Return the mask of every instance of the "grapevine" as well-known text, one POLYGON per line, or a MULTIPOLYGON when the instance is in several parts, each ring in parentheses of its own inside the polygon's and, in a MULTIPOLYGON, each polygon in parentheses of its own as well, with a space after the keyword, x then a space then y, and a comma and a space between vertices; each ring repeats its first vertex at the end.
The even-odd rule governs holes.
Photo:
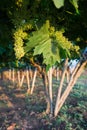
POLYGON ((50 27, 50 23, 48 19, 45 24, 38 30, 33 32, 32 34, 29 38, 27 43, 26 44, 25 49, 25 53, 30 52, 33 50, 33 58, 35 55, 35 57, 39 55, 42 55, 43 57, 43 62, 48 68, 48 66, 50 67, 57 63, 55 62, 60 62, 62 57, 63 60, 64 59, 68 57, 71 57, 72 53, 71 54, 71 49, 75 49, 73 50, 78 51, 79 49, 79 47, 73 45, 71 41, 67 40, 69 39, 67 38, 63 35, 62 31, 56 31, 55 27, 51 26, 50 27))

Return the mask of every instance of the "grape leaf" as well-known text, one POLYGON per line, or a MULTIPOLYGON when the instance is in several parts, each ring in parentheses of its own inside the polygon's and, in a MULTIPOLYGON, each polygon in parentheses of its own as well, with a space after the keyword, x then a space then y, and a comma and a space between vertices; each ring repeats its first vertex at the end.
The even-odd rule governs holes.
POLYGON ((53 0, 54 4, 56 7, 57 8, 62 8, 60 7, 64 6, 64 0, 53 0))
POLYGON ((52 41, 50 38, 42 44, 35 47, 34 52, 34 57, 36 55, 43 54, 43 60, 44 58, 43 63, 45 63, 46 65, 50 65, 50 66, 54 65, 57 61, 60 62, 60 57, 59 50, 57 46, 53 45, 52 41))
POLYGON ((46 40, 47 39, 49 39, 49 32, 47 27, 45 26, 47 25, 43 25, 42 28, 37 31, 36 31, 31 34, 33 35, 29 37, 28 42, 27 42, 25 47, 24 48, 25 52, 27 52, 31 50, 33 48, 39 44, 43 44, 46 40))
POLYGON ((78 6, 79 8, 78 4, 78 0, 70 0, 70 2, 74 7, 76 11, 77 14, 79 14, 78 6))

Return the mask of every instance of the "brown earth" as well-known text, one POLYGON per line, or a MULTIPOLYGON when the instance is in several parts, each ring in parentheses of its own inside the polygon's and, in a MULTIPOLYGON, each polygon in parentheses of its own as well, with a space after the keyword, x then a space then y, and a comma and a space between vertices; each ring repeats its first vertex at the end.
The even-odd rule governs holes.
MULTIPOLYGON (((2 81, 4 80, 0 80, 0 130, 64 130, 65 128, 65 123, 63 123, 59 126, 57 125, 56 124, 54 128, 55 120, 56 119, 52 119, 47 116, 46 115, 44 111, 45 111, 46 107, 45 97, 44 93, 43 84, 39 82, 39 87, 34 91, 38 90, 36 94, 32 95, 29 95, 29 98, 26 93, 27 89, 26 87, 20 89, 16 84, 12 85, 14 84, 8 80, 2 81)), ((74 99, 72 99, 72 104, 75 105, 77 104, 77 101, 74 99)), ((84 112, 83 114, 85 119, 87 120, 87 112, 84 112)), ((84 84, 86 84, 87 82, 87 80, 84 80, 84 84)), ((87 74, 87 71, 83 72, 86 74, 87 74)), ((69 112, 72 113, 71 109, 69 112)), ((77 108, 76 110, 73 111, 77 111, 77 108)), ((68 101, 71 102, 71 100, 68 101)))

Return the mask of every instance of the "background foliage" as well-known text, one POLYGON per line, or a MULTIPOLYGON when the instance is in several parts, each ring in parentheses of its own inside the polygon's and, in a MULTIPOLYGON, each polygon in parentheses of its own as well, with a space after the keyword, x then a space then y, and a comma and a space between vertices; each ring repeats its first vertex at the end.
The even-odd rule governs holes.
MULTIPOLYGON (((59 7, 56 8, 55 6, 55 2, 56 0, 51 1, 47 0, 34 0, 32 3, 31 0, 8 0, 4 0, 0 2, 0 58, 1 56, 0 61, 2 66, 7 66, 9 62, 15 61, 20 59, 24 54, 23 46, 25 46, 25 42, 26 44, 28 38, 31 36, 32 32, 36 31, 41 28, 46 21, 47 20, 49 20, 52 27, 53 26, 55 29, 56 32, 58 30, 62 32, 64 36, 68 37, 68 41, 69 40, 73 42, 73 44, 79 45, 81 48, 82 50, 86 45, 87 47, 87 18, 86 20, 87 10, 86 5, 87 1, 85 0, 71 0, 65 1, 67 0, 58 1, 59 3, 59 7), (20 57, 18 56, 19 54, 20 56, 20 57)), ((27 61, 29 61, 29 57, 32 55, 32 51, 30 55, 30 53, 25 55, 22 59, 22 60, 27 61)))

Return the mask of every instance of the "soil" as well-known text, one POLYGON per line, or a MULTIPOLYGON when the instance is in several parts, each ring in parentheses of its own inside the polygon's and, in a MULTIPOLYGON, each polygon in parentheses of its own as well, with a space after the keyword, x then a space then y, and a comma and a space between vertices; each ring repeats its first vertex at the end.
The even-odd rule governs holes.
POLYGON ((27 90, 27 88, 26 87, 22 88, 21 89, 17 87, 7 80, 4 81, 0 80, 0 130, 39 130, 43 129, 44 130, 49 129, 45 127, 49 124, 49 121, 48 121, 44 119, 45 113, 44 114, 45 107, 43 106, 47 103, 44 104, 44 100, 45 99, 41 98, 42 96, 42 94, 44 98, 44 93, 43 91, 39 91, 37 97, 34 93, 34 97, 33 95, 28 96, 26 92, 27 90), (30 102, 30 103, 27 101, 29 98, 30 102), (38 101, 40 102, 36 102, 36 100, 38 101), (41 102, 40 100, 41 99, 41 102))
MULTIPOLYGON (((62 123, 60 126, 56 125, 55 124, 55 120, 54 118, 49 118, 49 116, 46 116, 45 111, 46 107, 45 96, 42 83, 41 85, 40 83, 38 88, 36 88, 34 95, 30 95, 28 96, 26 92, 27 90, 28 89, 24 86, 23 88, 19 88, 16 84, 14 84, 8 80, 0 80, 0 130, 64 130, 65 128, 65 123, 62 123), (55 127, 53 126, 55 125, 55 127)), ((72 99, 72 102, 73 106, 77 104, 76 100, 74 99, 72 99)), ((83 114, 85 119, 87 120, 87 114, 85 111, 83 114)), ((72 110, 68 111, 71 112, 71 111, 72 110)), ((84 82, 86 82, 85 80, 84 82)))

